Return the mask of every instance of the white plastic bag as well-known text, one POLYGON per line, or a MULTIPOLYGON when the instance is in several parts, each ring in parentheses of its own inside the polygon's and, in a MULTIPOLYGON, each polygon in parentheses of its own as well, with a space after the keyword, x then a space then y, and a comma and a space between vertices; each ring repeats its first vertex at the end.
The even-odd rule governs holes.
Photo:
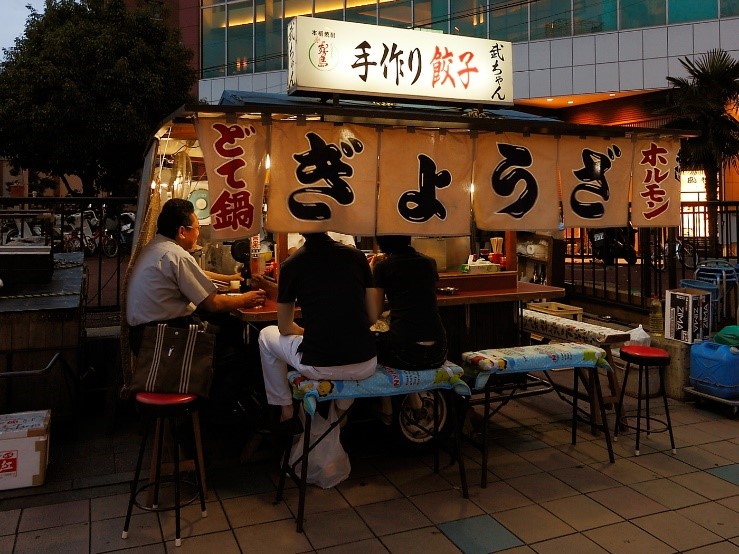
MULTIPOLYGON (((321 487, 325 489, 333 487, 337 485, 348 477, 351 469, 349 458, 340 441, 340 426, 336 426, 310 453, 308 459, 307 482, 321 487)), ((331 402, 327 421, 317 412, 311 421, 311 444, 326 431, 332 422, 335 422, 338 418, 335 402, 331 402)), ((303 453, 303 433, 299 439, 292 446, 290 458, 291 466, 303 453)), ((301 465, 296 466, 296 472, 300 477, 301 465)), ((305 417, 301 410, 301 418, 305 417)))
POLYGON ((640 323, 638 327, 629 331, 630 339, 626 344, 629 345, 633 345, 650 346, 651 338, 649 334, 644 330, 642 325, 640 323))

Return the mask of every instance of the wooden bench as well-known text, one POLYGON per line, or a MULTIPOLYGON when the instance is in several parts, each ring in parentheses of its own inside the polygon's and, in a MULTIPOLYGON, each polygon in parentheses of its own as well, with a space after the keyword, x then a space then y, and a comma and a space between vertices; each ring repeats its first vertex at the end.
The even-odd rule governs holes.
MULTIPOLYGON (((629 333, 598 325, 540 312, 528 309, 523 309, 522 326, 523 331, 529 334, 541 337, 548 342, 554 341, 580 342, 602 348, 606 353, 606 360, 610 367, 614 367, 612 348, 630 339, 629 333)), ((606 375, 609 387, 609 394, 603 396, 604 404, 614 406, 618 401, 620 389, 617 377, 613 371, 608 371, 606 375)), ((572 389, 552 381, 552 385, 559 394, 572 395, 572 389)), ((591 404, 590 409, 590 416, 598 419, 598 407, 591 404)))
MULTIPOLYGON (((294 399, 300 402, 306 419, 303 428, 303 453, 290 463, 292 436, 287 443, 282 463, 276 499, 278 503, 282 498, 286 479, 288 474, 299 488, 298 512, 296 516, 297 532, 303 532, 304 511, 307 483, 309 453, 340 424, 348 414, 348 410, 340 414, 319 437, 312 441, 311 432, 311 423, 317 409, 317 403, 334 400, 385 397, 432 391, 436 397, 440 390, 450 390, 466 401, 471 395, 470 387, 462 380, 464 370, 459 366, 447 361, 441 368, 415 371, 400 370, 378 364, 374 374, 363 380, 312 380, 306 378, 296 371, 291 371, 288 376, 294 399)), ((460 437, 461 418, 457 416, 456 401, 450 401, 450 415, 453 427, 454 445, 454 457, 458 463, 463 498, 469 498, 460 437)), ((428 431, 433 436, 434 453, 434 472, 439 473, 438 417, 434 408, 434 428, 428 431)), ((295 410, 295 417, 299 418, 299 410, 295 410)))
MULTIPOLYGON (((571 442, 575 446, 578 415, 579 382, 583 383, 591 406, 598 406, 600 410, 600 421, 598 425, 604 433, 610 461, 614 463, 615 459, 605 413, 602 391, 598 374, 599 369, 612 373, 606 358, 606 352, 602 348, 581 343, 554 343, 548 344, 495 349, 486 349, 462 353, 462 358, 465 365, 465 379, 470 385, 473 395, 469 405, 484 405, 481 449, 482 455, 482 468, 481 487, 485 489, 487 482, 488 438, 487 428, 490 418, 511 399, 551 391, 552 387, 543 387, 532 392, 527 386, 505 388, 502 392, 494 377, 498 376, 527 375, 531 372, 555 370, 562 368, 575 368, 573 375, 573 387, 571 442), (490 405, 494 402, 500 405, 494 409, 490 405)), ((593 431, 596 426, 596 419, 591 417, 590 422, 593 431)))

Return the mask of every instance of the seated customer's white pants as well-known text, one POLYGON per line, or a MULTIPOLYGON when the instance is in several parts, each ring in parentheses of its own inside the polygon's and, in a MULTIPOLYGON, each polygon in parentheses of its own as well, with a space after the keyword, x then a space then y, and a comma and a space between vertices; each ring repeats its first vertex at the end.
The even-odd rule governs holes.
POLYGON ((269 404, 281 406, 291 404, 293 399, 289 384, 287 379, 288 365, 296 370, 309 379, 316 379, 361 380, 369 377, 375 372, 377 361, 376 357, 360 363, 336 366, 320 367, 305 365, 301 363, 302 353, 297 351, 303 339, 303 335, 281 335, 277 326, 269 326, 261 330, 258 341, 267 399, 269 404))

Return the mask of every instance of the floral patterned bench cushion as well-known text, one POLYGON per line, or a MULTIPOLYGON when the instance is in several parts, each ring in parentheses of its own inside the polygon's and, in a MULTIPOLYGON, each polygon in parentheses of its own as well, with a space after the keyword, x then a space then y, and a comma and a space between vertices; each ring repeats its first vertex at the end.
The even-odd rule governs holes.
POLYGON ((488 349, 462 353, 463 362, 470 368, 468 375, 474 377, 474 389, 480 389, 484 388, 490 376, 494 374, 525 373, 531 371, 544 371, 548 370, 575 367, 600 367, 612 371, 606 360, 606 352, 602 348, 586 344, 570 342, 496 349, 488 349))
POLYGON ((629 340, 629 333, 598 325, 576 321, 554 315, 547 314, 527 309, 523 309, 523 330, 529 332, 560 340, 586 343, 596 345, 616 343, 629 340))
POLYGON ((435 389, 450 389, 462 396, 470 396, 471 392, 469 386, 461 379, 464 372, 462 367, 447 361, 441 368, 415 371, 400 370, 378 364, 374 374, 363 380, 311 380, 294 371, 287 373, 294 399, 302 400, 305 411, 314 416, 317 402, 329 400, 368 397, 379 397, 415 393, 435 389))

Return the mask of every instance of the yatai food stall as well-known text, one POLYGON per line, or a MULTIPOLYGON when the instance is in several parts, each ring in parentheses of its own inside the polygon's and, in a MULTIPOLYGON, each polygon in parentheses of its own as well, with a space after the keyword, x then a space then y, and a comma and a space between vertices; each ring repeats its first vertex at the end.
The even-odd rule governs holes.
MULTIPOLYGON (((520 305, 523 301, 564 296, 564 288, 519 281, 516 252, 518 231, 555 232, 563 228, 644 227, 679 226, 680 186, 675 173, 679 136, 650 129, 582 126, 510 111, 513 95, 511 43, 299 17, 289 26, 288 88, 292 96, 225 91, 219 106, 185 106, 167 118, 155 135, 142 179, 139 214, 156 198, 155 205, 170 197, 191 198, 201 223, 201 263, 208 269, 230 274, 236 265, 228 245, 250 237, 254 260, 270 241, 277 265, 286 257, 288 233, 331 231, 361 237, 362 246, 372 249, 372 236, 387 234, 411 235, 417 245, 432 237, 442 264, 440 289, 457 293, 438 297, 449 340, 449 358, 455 361, 464 350, 517 344, 520 305), (479 229, 502 236, 506 269, 465 263, 485 245, 476 244, 479 229)), ((238 313, 246 323, 256 325, 276 319, 273 301, 264 307, 238 313)))

